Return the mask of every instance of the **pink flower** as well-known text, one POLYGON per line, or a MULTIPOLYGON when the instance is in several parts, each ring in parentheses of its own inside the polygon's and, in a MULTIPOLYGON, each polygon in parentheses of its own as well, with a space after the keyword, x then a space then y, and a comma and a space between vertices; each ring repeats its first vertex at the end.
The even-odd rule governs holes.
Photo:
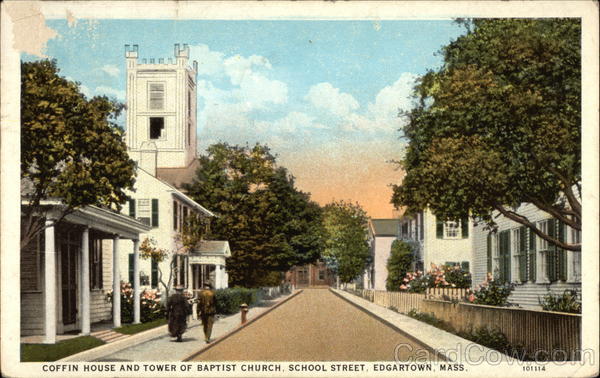
POLYGON ((398 287, 402 290, 406 290, 407 288, 407 286, 403 284, 398 287))
POLYGON ((474 302, 475 298, 475 295, 472 293, 470 293, 470 295, 468 297, 469 302, 474 302))

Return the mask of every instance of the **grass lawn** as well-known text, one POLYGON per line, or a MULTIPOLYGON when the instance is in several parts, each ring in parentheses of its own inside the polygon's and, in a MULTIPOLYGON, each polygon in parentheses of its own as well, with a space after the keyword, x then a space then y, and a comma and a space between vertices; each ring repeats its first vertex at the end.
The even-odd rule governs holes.
POLYGON ((114 331, 125 334, 131 335, 166 324, 167 322, 166 318, 161 318, 150 322, 137 324, 130 324, 114 329, 114 331))
POLYGON ((72 355, 104 344, 104 342, 96 338, 89 336, 83 336, 61 341, 55 344, 21 344, 21 362, 46 362, 55 361, 70 355, 72 355))

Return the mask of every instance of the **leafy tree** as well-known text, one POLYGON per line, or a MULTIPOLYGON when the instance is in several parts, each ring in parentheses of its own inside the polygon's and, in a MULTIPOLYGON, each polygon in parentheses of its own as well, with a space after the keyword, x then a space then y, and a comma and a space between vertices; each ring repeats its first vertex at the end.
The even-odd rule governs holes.
POLYGON ((284 167, 277 166, 275 158, 266 146, 258 144, 252 147, 231 146, 225 143, 219 143, 209 147, 206 154, 199 157, 200 166, 192 183, 184 186, 190 196, 217 214, 211 225, 210 238, 228 240, 232 250, 232 256, 227 262, 230 284, 254 287, 273 282, 274 272, 285 272, 293 266, 314 262, 319 256, 322 248, 323 230, 320 207, 310 200, 309 195, 298 190, 295 186, 293 178, 284 167))
POLYGON ((354 204, 343 201, 328 203, 323 210, 323 220, 325 228, 325 249, 323 252, 323 259, 331 270, 337 273, 341 282, 346 283, 350 282, 361 274, 371 261, 371 257, 369 247, 367 240, 367 225, 368 219, 365 212, 358 203, 354 204))
POLYGON ((55 212, 52 225, 56 223, 75 210, 86 205, 119 208, 126 199, 125 189, 133 189, 135 177, 134 162, 129 159, 122 136, 122 131, 115 122, 124 105, 102 96, 88 99, 79 91, 78 84, 61 77, 55 61, 21 62, 21 164, 22 196, 26 202, 22 210, 21 247, 27 246, 44 228, 49 209, 44 204, 44 200, 58 200, 62 206, 51 209, 55 212))
POLYGON ((390 256, 387 261, 387 268, 388 276, 386 280, 386 289, 389 291, 399 291, 407 272, 410 270, 414 257, 412 246, 405 241, 399 240, 394 240, 392 244, 390 256))
POLYGON ((580 244, 571 244, 541 230, 515 207, 521 203, 531 203, 577 231, 581 229, 581 122, 580 21, 575 19, 479 19, 466 22, 467 33, 443 48, 444 63, 442 67, 423 76, 415 88, 416 107, 406 114, 408 122, 402 131, 409 143, 401 165, 407 173, 401 186, 395 186, 392 201, 396 206, 408 206, 410 211, 429 207, 438 216, 444 219, 480 218, 493 228, 495 224, 492 215, 495 211, 512 220, 528 227, 538 236, 564 249, 581 250, 580 244))

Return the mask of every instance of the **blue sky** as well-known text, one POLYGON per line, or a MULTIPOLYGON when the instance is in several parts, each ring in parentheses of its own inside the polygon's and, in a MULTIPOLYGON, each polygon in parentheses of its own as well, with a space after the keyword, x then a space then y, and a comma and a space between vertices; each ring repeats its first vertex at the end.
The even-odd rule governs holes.
POLYGON ((233 21, 207 20, 174 21, 164 20, 76 20, 69 24, 66 19, 47 20, 47 25, 58 33, 47 43, 46 56, 57 59, 62 75, 81 83, 83 92, 89 95, 104 94, 125 100, 125 73, 124 44, 139 44, 140 58, 173 58, 173 43, 187 43, 191 49, 191 60, 198 60, 200 67, 198 81, 198 105, 200 149, 219 140, 240 144, 259 142, 268 144, 297 178, 298 185, 322 203, 336 198, 359 201, 374 216, 391 216, 388 185, 401 178, 386 161, 401 158, 402 148, 398 130, 402 122, 397 116, 398 109, 409 109, 412 102, 409 97, 414 79, 441 64, 441 58, 434 53, 464 31, 450 20, 422 21, 233 21))

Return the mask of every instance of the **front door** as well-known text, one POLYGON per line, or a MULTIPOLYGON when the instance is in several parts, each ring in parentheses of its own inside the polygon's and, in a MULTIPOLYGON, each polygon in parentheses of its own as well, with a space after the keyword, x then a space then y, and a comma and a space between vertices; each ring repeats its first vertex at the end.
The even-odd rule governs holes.
POLYGON ((69 237, 61 242, 61 270, 62 292, 62 305, 63 325, 75 324, 77 317, 77 260, 79 252, 79 247, 77 240, 73 240, 69 237))

